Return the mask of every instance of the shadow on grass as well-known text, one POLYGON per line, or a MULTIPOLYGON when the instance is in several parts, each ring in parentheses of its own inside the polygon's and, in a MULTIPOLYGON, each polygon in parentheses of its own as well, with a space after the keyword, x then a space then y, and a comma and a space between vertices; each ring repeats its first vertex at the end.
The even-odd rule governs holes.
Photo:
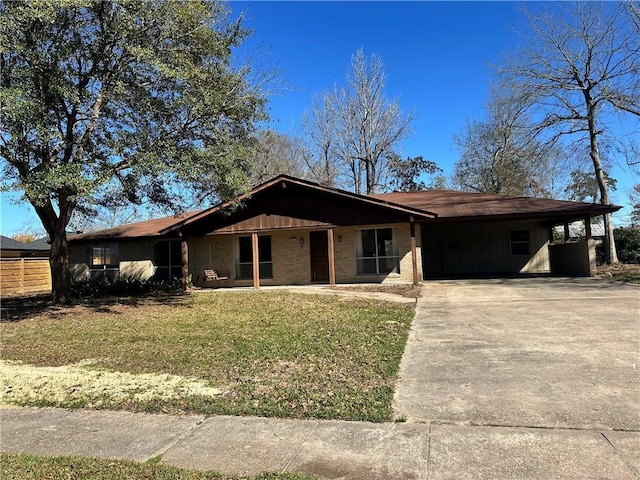
POLYGON ((97 313, 109 313, 117 315, 122 313, 113 307, 123 305, 142 308, 146 306, 157 304, 168 304, 183 305, 189 294, 179 293, 150 294, 143 296, 105 296, 73 299, 66 304, 53 304, 50 294, 37 294, 3 297, 0 302, 0 323, 19 322, 43 314, 59 315, 69 309, 79 306, 91 309, 97 313))

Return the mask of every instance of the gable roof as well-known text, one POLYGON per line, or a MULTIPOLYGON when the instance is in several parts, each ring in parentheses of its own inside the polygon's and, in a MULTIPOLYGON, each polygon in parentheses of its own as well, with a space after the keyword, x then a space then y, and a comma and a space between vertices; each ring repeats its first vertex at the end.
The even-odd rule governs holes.
POLYGON ((620 210, 621 206, 613 206, 540 198, 508 196, 504 195, 446 190, 427 190, 414 192, 398 192, 370 195, 375 198, 383 199, 419 209, 427 208, 437 213, 436 221, 443 222, 452 221, 520 218, 524 219, 543 218, 581 219, 586 216, 596 216, 620 210))
POLYGON ((331 187, 328 187, 311 181, 300 179, 286 175, 280 175, 256 187, 249 193, 238 197, 232 201, 223 203, 202 211, 186 218, 180 223, 169 228, 165 229, 166 232, 178 226, 185 226, 196 222, 212 214, 226 209, 236 204, 240 201, 246 200, 256 196, 265 191, 274 189, 278 186, 285 188, 289 185, 300 187, 309 191, 313 191, 328 194, 338 199, 350 199, 360 202, 365 205, 384 208, 400 213, 417 216, 423 218, 434 218, 436 214, 427 209, 413 207, 394 202, 391 200, 362 195, 331 187))
POLYGON ((395 203, 391 201, 353 193, 285 175, 281 175, 256 187, 248 193, 241 195, 229 202, 224 202, 209 208, 166 217, 139 222, 108 229, 79 234, 74 236, 72 240, 76 241, 100 239, 102 240, 143 238, 169 236, 173 233, 177 233, 181 228, 191 226, 233 208, 243 201, 259 198, 261 194, 281 188, 294 187, 309 192, 315 192, 328 195, 338 200, 344 200, 348 199, 358 202, 364 206, 370 206, 409 216, 414 216, 420 219, 434 218, 436 214, 429 211, 395 203))
POLYGON ((495 219, 513 219, 553 218, 568 221, 615 211, 622 207, 556 200, 454 191, 450 190, 431 190, 415 192, 398 192, 368 195, 361 195, 312 182, 284 175, 280 175, 256 187, 248 193, 239 196, 232 201, 224 202, 209 208, 120 226, 113 228, 74 235, 71 241, 147 238, 172 236, 184 228, 206 224, 213 218, 218 218, 227 211, 232 211, 240 202, 252 200, 258 202, 268 194, 289 188, 302 192, 324 195, 336 201, 354 202, 362 207, 369 207, 392 214, 398 214, 400 218, 412 217, 417 221, 477 221, 495 219))

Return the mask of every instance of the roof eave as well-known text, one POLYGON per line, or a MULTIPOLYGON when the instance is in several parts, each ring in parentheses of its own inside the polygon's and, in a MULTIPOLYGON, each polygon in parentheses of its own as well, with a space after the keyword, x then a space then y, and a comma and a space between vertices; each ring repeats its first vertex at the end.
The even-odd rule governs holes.
POLYGON ((439 223, 469 222, 492 221, 517 220, 556 220, 564 222, 569 222, 581 220, 587 217, 596 217, 608 213, 612 213, 622 208, 621 206, 607 205, 597 206, 596 204, 595 208, 591 208, 581 211, 540 211, 500 214, 482 215, 468 215, 439 217, 433 220, 439 223))

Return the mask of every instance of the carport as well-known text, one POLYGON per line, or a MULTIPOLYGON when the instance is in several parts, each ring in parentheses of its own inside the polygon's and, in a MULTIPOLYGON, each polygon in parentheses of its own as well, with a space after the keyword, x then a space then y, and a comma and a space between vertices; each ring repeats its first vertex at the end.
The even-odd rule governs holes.
POLYGON ((570 276, 592 276, 595 272, 595 242, 591 236, 590 226, 593 219, 618 210, 620 206, 582 203, 540 198, 518 197, 480 193, 434 190, 430 191, 385 194, 378 197, 408 206, 428 210, 437 214, 435 218, 421 221, 422 270, 424 279, 435 278, 489 276, 510 276, 524 274, 546 274, 570 276), (558 225, 565 225, 564 231, 568 232, 568 225, 577 221, 584 221, 586 238, 578 240, 570 240, 568 233, 561 240, 554 239, 553 228, 558 225))

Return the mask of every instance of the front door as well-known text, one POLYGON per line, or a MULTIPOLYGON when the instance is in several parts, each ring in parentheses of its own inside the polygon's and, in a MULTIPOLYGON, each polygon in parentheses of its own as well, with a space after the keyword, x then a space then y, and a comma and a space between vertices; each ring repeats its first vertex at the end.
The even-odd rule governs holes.
POLYGON ((311 270, 311 282, 329 282, 328 242, 327 231, 319 231, 317 232, 310 232, 310 248, 311 270))

